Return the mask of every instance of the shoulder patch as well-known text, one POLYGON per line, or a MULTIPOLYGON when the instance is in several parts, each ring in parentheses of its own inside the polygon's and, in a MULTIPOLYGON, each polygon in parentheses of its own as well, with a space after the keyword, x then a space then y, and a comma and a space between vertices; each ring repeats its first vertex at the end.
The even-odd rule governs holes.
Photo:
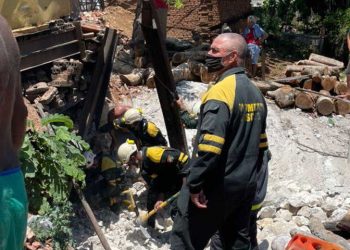
POLYGON ((146 157, 150 160, 155 163, 160 163, 161 161, 162 156, 165 150, 164 148, 155 146, 156 147, 151 147, 147 148, 146 155, 146 157))
POLYGON ((218 101, 223 102, 227 105, 231 112, 233 110, 234 100, 235 102, 236 82, 236 75, 232 75, 225 78, 221 81, 208 90, 202 98, 202 104, 203 104, 210 100, 214 100, 218 101))
POLYGON ((147 133, 152 137, 156 137, 159 131, 158 127, 153 123, 152 122, 148 122, 147 125, 147 133))

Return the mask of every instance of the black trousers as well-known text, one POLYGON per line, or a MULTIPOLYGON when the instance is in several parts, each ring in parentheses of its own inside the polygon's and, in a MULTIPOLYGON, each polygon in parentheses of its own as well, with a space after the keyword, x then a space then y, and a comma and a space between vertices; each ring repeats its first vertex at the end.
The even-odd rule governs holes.
MULTIPOLYGON (((250 238, 251 249, 258 249, 257 234, 257 223, 256 225, 257 219, 257 214, 259 210, 255 210, 250 212, 249 232, 249 240, 250 238)), ((211 239, 210 246, 210 250, 224 250, 222 240, 219 233, 220 232, 216 232, 214 236, 211 239)))
POLYGON ((200 250, 204 249, 213 235, 217 232, 219 232, 221 242, 224 250, 235 249, 251 249, 249 237, 249 223, 250 211, 255 194, 256 186, 250 188, 246 188, 235 193, 225 194, 216 190, 209 192, 205 192, 208 200, 207 209, 198 209, 190 200, 190 194, 187 187, 183 187, 178 201, 178 213, 175 218, 172 232, 170 240, 172 250, 200 250))

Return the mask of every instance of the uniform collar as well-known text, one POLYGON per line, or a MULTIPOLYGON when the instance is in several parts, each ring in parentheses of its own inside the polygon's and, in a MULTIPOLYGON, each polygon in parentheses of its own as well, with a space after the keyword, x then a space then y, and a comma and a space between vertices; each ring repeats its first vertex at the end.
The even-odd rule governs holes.
POLYGON ((230 75, 235 74, 243 74, 245 73, 245 69, 242 67, 234 67, 232 68, 231 68, 227 70, 220 76, 219 81, 223 80, 225 78, 230 75))

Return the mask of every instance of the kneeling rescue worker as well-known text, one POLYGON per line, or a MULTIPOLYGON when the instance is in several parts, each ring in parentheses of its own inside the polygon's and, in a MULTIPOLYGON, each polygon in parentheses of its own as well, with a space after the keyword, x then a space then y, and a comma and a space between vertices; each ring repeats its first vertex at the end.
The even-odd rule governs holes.
MULTIPOLYGON (((150 211, 153 209, 158 207, 160 203, 173 195, 181 189, 182 183, 182 175, 189 158, 186 154, 176 149, 162 146, 143 147, 139 152, 136 145, 133 140, 128 140, 118 148, 118 157, 121 162, 125 164, 132 165, 141 166, 141 172, 142 176, 148 185, 149 187, 147 199, 147 210, 150 211)), ((155 224, 155 219, 153 217, 148 220, 148 224, 153 228, 155 224)))
POLYGON ((167 142, 160 130, 153 122, 148 121, 144 118, 140 109, 132 108, 126 111, 122 118, 117 119, 113 122, 115 129, 122 128, 126 128, 132 132, 140 141, 141 146, 155 146, 159 145, 166 146, 167 142))

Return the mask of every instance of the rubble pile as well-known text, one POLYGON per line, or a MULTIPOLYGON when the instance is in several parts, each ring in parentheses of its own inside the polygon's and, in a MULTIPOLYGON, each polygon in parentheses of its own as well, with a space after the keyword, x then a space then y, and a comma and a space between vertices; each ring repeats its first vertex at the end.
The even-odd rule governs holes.
POLYGON ((45 70, 41 69, 24 74, 23 80, 25 88, 24 90, 26 99, 33 103, 41 103, 46 111, 49 111, 50 113, 61 112, 75 105, 84 99, 87 89, 87 81, 82 78, 83 63, 78 60, 70 59, 61 59, 54 62, 51 68, 51 74, 49 75, 45 70))

